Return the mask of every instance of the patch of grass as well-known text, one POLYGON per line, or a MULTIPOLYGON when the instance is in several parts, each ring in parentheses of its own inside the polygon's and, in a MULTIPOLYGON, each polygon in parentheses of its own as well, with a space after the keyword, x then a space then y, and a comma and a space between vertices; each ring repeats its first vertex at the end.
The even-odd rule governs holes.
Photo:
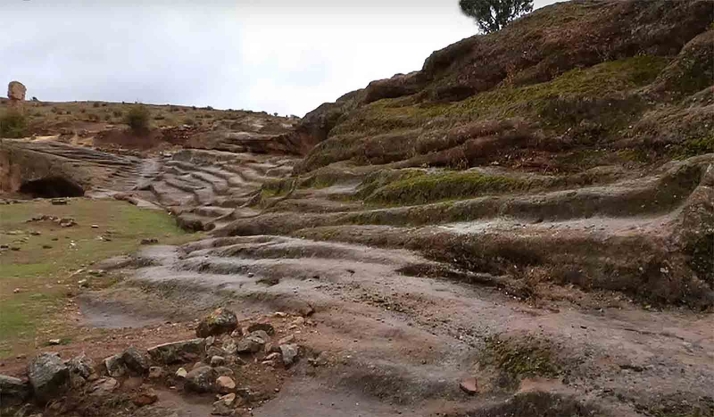
POLYGON ((400 181, 407 181, 426 174, 425 170, 415 169, 403 169, 399 170, 380 170, 368 175, 361 183, 357 191, 356 198, 365 199, 374 193, 375 191, 392 183, 400 181))
POLYGON ((684 159, 695 156, 710 153, 714 153, 714 132, 710 132, 710 135, 706 137, 688 139, 681 144, 675 145, 670 153, 677 159, 684 159))
POLYGON ((405 204, 424 204, 437 201, 477 196, 488 193, 497 193, 525 189, 529 188, 529 182, 509 177, 488 175, 471 171, 463 171, 461 172, 447 172, 435 174, 421 175, 393 182, 377 190, 366 199, 367 202, 376 203, 405 204))
MULTIPOLYGON (((457 103, 444 103, 413 105, 405 105, 408 101, 401 99, 390 99, 380 100, 356 110, 346 122, 338 125, 334 130, 333 134, 343 134, 357 132, 373 133, 399 129, 430 128, 447 126, 456 122, 496 119, 517 116, 537 119, 546 104, 557 99, 568 101, 584 100, 586 105, 591 101, 610 96, 621 96, 624 92, 633 91, 652 82, 668 63, 668 58, 642 55, 621 60, 606 62, 588 68, 571 70, 548 82, 518 87, 502 86, 476 95, 457 103)), ((571 126, 579 120, 563 120, 561 124, 571 126)), ((605 103, 601 110, 610 106, 605 103)))
POLYGON ((509 383, 516 383, 524 378, 537 376, 553 378, 561 373, 560 366, 555 362, 553 348, 545 341, 529 336, 518 338, 504 338, 497 335, 487 338, 479 359, 481 365, 495 367, 506 377, 509 383))
POLYGON ((7 355, 36 347, 48 339, 65 337, 71 330, 65 318, 57 315, 68 293, 75 293, 80 290, 76 281, 84 277, 78 275, 70 276, 81 268, 91 268, 92 263, 114 256, 133 253, 138 249, 142 238, 158 238, 162 244, 181 243, 195 238, 178 228, 172 218, 162 211, 144 210, 123 202, 111 200, 72 199, 67 206, 55 206, 46 201, 36 201, 20 204, 0 206, 0 244, 18 247, 19 251, 3 250, 0 255, 0 351, 7 355), (30 218, 40 214, 59 217, 73 217, 78 225, 64 229, 52 221, 26 222, 30 218))

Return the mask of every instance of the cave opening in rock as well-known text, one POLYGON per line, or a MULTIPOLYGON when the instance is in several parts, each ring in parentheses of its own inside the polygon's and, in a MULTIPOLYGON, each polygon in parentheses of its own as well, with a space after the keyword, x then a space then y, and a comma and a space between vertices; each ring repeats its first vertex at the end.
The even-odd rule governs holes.
POLYGON ((19 189, 20 194, 21 193, 30 195, 35 198, 77 197, 84 195, 84 189, 79 185, 61 176, 53 176, 31 181, 24 182, 19 189))

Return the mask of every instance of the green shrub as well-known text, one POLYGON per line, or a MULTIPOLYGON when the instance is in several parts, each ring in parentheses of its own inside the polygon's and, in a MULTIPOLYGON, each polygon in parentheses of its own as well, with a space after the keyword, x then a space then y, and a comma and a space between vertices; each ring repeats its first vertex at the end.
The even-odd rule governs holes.
POLYGON ((125 117, 125 122, 129 127, 133 133, 138 134, 146 134, 150 129, 150 114, 149 109, 140 104, 132 107, 128 112, 125 117))
POLYGON ((26 134, 27 121, 25 116, 19 112, 14 110, 9 110, 0 116, 0 137, 15 138, 20 138, 25 136, 26 134))

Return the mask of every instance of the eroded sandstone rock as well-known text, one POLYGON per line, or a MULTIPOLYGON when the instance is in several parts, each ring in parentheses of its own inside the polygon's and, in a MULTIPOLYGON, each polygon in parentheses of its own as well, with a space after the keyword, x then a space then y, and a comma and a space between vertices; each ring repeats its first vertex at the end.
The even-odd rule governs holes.
POLYGON ((20 102, 25 100, 26 92, 26 88, 23 84, 18 81, 11 81, 8 85, 8 89, 7 94, 8 98, 12 101, 16 101, 20 102))
POLYGON ((217 372, 209 366, 203 366, 191 371, 186 375, 186 379, 184 387, 186 390, 198 393, 203 393, 214 392, 216 388, 217 372))

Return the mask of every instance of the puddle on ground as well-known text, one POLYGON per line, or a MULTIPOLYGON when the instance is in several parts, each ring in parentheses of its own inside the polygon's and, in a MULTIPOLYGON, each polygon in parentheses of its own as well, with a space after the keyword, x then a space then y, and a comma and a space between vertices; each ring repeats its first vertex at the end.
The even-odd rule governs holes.
POLYGON ((161 317, 148 317, 129 313, 122 311, 121 307, 84 299, 79 299, 79 305, 82 316, 82 324, 90 327, 111 329, 126 328, 138 328, 157 325, 167 321, 161 317))

